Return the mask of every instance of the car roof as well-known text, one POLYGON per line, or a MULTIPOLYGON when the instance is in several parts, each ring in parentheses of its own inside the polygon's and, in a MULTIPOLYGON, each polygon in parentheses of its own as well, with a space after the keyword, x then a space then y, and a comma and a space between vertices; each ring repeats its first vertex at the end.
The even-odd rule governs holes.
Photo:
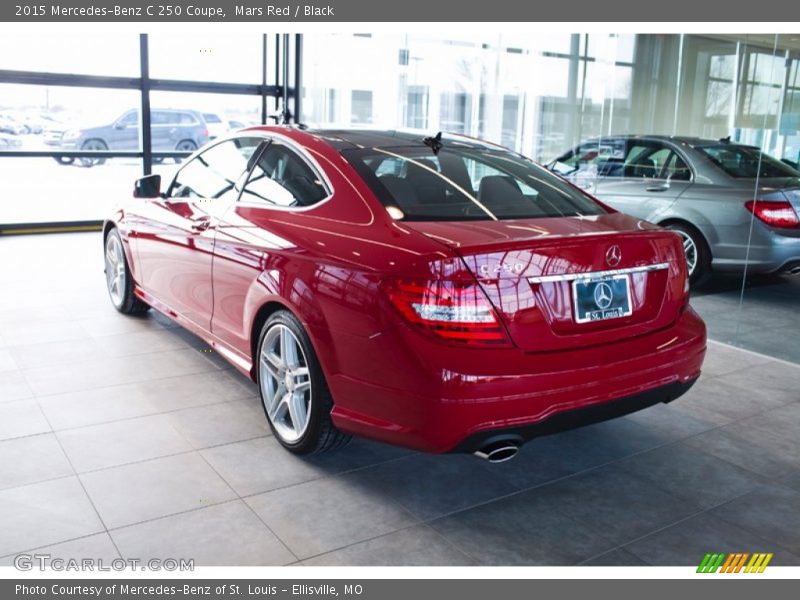
POLYGON ((594 138, 594 140, 610 140, 614 139, 635 140, 640 140, 645 141, 649 140, 662 141, 667 141, 675 143, 680 143, 695 147, 718 145, 722 143, 727 143, 738 146, 743 146, 747 145, 725 139, 713 139, 694 136, 674 135, 644 134, 623 134, 621 135, 611 135, 594 138))
MULTIPOLYGON (((381 148, 423 146, 425 137, 437 135, 438 131, 427 132, 419 131, 403 131, 380 129, 311 128, 300 126, 263 126, 256 128, 268 131, 295 132, 294 138, 300 132, 319 138, 338 150, 365 148, 381 148)), ((465 136, 443 132, 443 141, 457 141, 460 146, 478 149, 499 148, 499 146, 476 139, 465 136)))

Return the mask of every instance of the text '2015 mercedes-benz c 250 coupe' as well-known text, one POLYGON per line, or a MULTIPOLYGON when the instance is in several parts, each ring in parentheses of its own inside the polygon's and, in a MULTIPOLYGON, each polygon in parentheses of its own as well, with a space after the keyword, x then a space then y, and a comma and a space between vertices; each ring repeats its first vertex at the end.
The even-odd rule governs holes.
POLYGON ((530 438, 624 414, 681 396, 698 378, 706 347, 705 325, 689 305, 689 284, 680 236, 613 210, 528 159, 496 146, 460 136, 429 137, 388 131, 313 130, 276 126, 249 129, 212 142, 189 158, 162 192, 158 174, 138 180, 133 195, 104 224, 106 280, 113 305, 123 314, 156 308, 208 342, 212 348, 258 384, 267 420, 280 444, 298 454, 332 449, 356 435, 430 452, 470 451, 494 461, 510 458, 530 438))

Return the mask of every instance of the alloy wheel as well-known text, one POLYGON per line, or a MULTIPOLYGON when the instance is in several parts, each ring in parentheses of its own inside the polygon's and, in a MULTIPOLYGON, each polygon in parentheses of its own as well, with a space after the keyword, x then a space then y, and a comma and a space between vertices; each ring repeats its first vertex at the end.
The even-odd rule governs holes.
POLYGON ((681 235, 683 242, 683 246, 687 263, 688 273, 690 277, 693 275, 697 266, 698 256, 697 247, 695 242, 689 234, 679 229, 674 230, 681 235))
MULTIPOLYGON (((104 143, 98 140, 89 140, 82 145, 81 150, 86 151, 107 151, 108 149, 104 143)), ((105 158, 83 157, 79 159, 83 167, 92 167, 92 166, 104 164, 105 158)))
POLYGON ((113 303, 117 308, 122 305, 124 299, 126 280, 125 264, 123 250, 119 238, 115 235, 109 234, 106 242, 105 263, 105 268, 108 290, 113 303))
POLYGON ((269 329, 264 337, 259 355, 260 383, 266 413, 276 433, 284 441, 290 444, 296 442, 303 436, 310 422, 312 395, 311 379, 307 360, 299 341, 293 332, 286 325, 276 324, 269 329))

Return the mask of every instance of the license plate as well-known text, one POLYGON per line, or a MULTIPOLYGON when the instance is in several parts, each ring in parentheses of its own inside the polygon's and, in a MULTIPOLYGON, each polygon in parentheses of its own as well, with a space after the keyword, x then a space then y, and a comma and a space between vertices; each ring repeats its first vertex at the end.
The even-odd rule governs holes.
POLYGON ((595 279, 582 279, 574 280, 572 285, 574 310, 576 323, 581 323, 625 317, 632 314, 632 309, 630 301, 630 280, 628 275, 618 275, 614 276, 595 279))

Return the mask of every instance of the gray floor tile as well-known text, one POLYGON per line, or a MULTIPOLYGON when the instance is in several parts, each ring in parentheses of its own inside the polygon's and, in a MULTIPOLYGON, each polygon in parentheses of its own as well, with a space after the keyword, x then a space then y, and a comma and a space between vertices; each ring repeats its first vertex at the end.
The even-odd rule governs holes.
POLYGON ((155 329, 153 330, 128 332, 109 335, 101 335, 94 338, 99 347, 111 357, 122 357, 140 354, 187 348, 188 344, 181 337, 163 329, 155 329))
POLYGON ((231 486, 240 496, 247 496, 305 482, 325 476, 326 471, 314 464, 309 458, 297 456, 287 452, 273 437, 264 437, 204 450, 200 452, 213 467, 231 486))
POLYGON ((0 529, 0 556, 3 556, 101 532, 105 529, 76 477, 69 477, 0 491, 0 512, 4 524, 0 529))
POLYGON ((481 564, 500 566, 529 565, 573 565, 616 547, 613 543, 590 528, 563 514, 554 505, 538 496, 535 491, 529 491, 433 521, 431 526, 457 547, 481 564))
POLYGON ((41 368, 100 360, 107 357, 98 343, 89 337, 82 339, 31 344, 12 347, 9 351, 15 359, 20 369, 41 368))
POLYGON ((18 400, 27 399, 33 397, 32 391, 28 385, 22 373, 18 371, 10 371, 2 374, 0 378, 0 405, 7 402, 12 402, 18 400))
POLYGON ((712 377, 725 374, 732 373, 769 362, 769 358, 756 356, 742 352, 735 348, 732 348, 726 345, 709 342, 709 348, 702 369, 703 373, 712 377))
POLYGON ((198 454, 183 454, 114 468, 81 475, 81 479, 108 528, 115 528, 210 505, 233 499, 236 495, 218 476, 198 454))
POLYGON ((169 418, 175 428, 182 433, 194 447, 199 449, 269 435, 270 429, 263 411, 260 407, 237 401, 229 402, 185 409, 170 413, 169 418))
POLYGON ((231 371, 212 371, 207 369, 208 372, 197 373, 181 376, 174 376, 154 381, 144 381, 135 385, 146 396, 159 411, 170 411, 227 401, 251 398, 258 394, 255 384, 237 372, 231 371))
MULTIPOLYGON (((742 497, 711 511, 717 517, 757 534, 770 542, 775 542, 800 557, 800 493, 787 487, 768 485, 760 488, 742 497)), ((800 560, 793 564, 800 565, 800 560)))
MULTIPOLYGON (((73 560, 79 561, 86 558, 99 559, 103 561, 104 565, 109 566, 112 561, 120 557, 108 533, 104 532, 61 543, 34 549, 24 554, 49 555, 50 559, 59 559, 64 561, 73 560)), ((13 566, 17 553, 0 559, 0 566, 13 566)), ((35 569, 40 564, 37 559, 33 559, 35 569)))
POLYGON ((746 424, 736 424, 706 432, 685 440, 685 443, 701 451, 712 455, 727 462, 743 468, 761 476, 776 479, 781 479, 794 474, 800 469, 800 465, 792 457, 779 454, 769 447, 770 438, 766 439, 749 430, 746 424))
POLYGON ((161 412, 140 388, 139 384, 128 384, 42 397, 38 400, 42 410, 55 431, 82 427, 154 414, 161 412))
POLYGON ((195 350, 184 349, 180 350, 106 359, 84 363, 23 370, 30 386, 36 395, 40 396, 85 390, 140 381, 152 380, 180 375, 206 373, 213 369, 195 350))
POLYGON ((106 316, 97 316, 76 321, 88 334, 95 338, 103 337, 113 335, 158 330, 163 330, 163 328, 157 320, 153 318, 153 310, 141 315, 134 315, 122 316, 117 313, 110 313, 106 316))
POLYGON ((4 376, 5 372, 12 371, 17 371, 18 366, 15 360, 10 351, 6 349, 0 348, 0 377, 4 376))
POLYGON ((648 563, 643 560, 639 557, 623 549, 619 548, 580 563, 583 566, 607 567, 618 566, 648 566, 648 563))
POLYGON ((691 414, 694 408, 700 409, 700 414, 715 413, 726 419, 736 420, 753 416, 765 410, 783 405, 789 400, 768 390, 759 390, 745 389, 726 383, 724 376, 717 378, 703 378, 684 396, 679 407, 691 414))
POLYGON ((145 417, 61 431, 56 434, 75 469, 79 473, 190 451, 192 448, 186 438, 173 427, 171 420, 168 415, 154 415, 145 417))
POLYGON ((698 566, 707 552, 774 552, 774 565, 800 565, 800 558, 783 548, 779 548, 773 543, 735 524, 729 523, 710 513, 706 512, 656 532, 623 547, 649 564, 665 566, 698 566))
POLYGON ((548 503, 570 517, 597 531, 616 545, 623 544, 660 528, 665 527, 698 512, 699 506, 676 497, 647 481, 630 474, 619 466, 614 464, 534 489, 548 503))
POLYGON ((0 489, 9 488, 72 475, 73 471, 57 440, 53 434, 43 434, 4 441, 0 441, 0 489))
POLYGON ((196 566, 232 566, 283 565, 293 562, 297 559, 241 500, 225 503, 111 531, 112 536, 124 557, 146 560, 153 558, 162 559, 167 557, 181 559, 193 559, 196 566))
POLYGON ((505 479, 519 490, 598 466, 663 444, 670 440, 669 436, 655 428, 622 418, 532 440, 524 446, 518 457, 510 461, 492 466, 492 471, 505 479))
POLYGON ((763 483, 763 479, 751 472, 733 465, 692 447, 677 442, 621 461, 618 466, 679 498, 701 507, 709 508, 742 495, 753 490, 763 483))
POLYGON ((410 526, 416 521, 385 494, 360 485, 349 476, 342 476, 318 480, 250 497, 245 500, 299 559, 305 558, 324 553, 410 526))
POLYGON ((478 564, 475 561, 457 549, 431 528, 425 525, 419 525, 370 540, 358 543, 339 550, 324 554, 305 560, 304 564, 311 566, 457 566, 478 564))
POLYGON ((473 456, 456 454, 444 455, 417 454, 356 472, 352 475, 361 487, 392 498, 421 520, 428 520, 512 493, 516 489, 492 471, 492 466, 473 456))
POLYGON ((414 454, 414 451, 361 438, 353 438, 346 446, 334 452, 317 454, 307 457, 308 462, 330 474, 345 472, 383 463, 414 454))
POLYGON ((0 403, 0 440, 4 440, 50 432, 51 428, 35 400, 17 400, 8 402, 0 403))
POLYGON ((34 320, 21 321, 5 324, 3 328, 3 337, 9 347, 50 343, 86 339, 90 334, 78 323, 70 321, 58 321, 42 322, 34 320))
POLYGON ((682 398, 668 404, 658 404, 627 416, 626 419, 656 431, 665 438, 676 441, 716 427, 718 423, 711 419, 704 418, 699 415, 691 415, 677 408, 684 402, 692 403, 691 398, 682 398))

